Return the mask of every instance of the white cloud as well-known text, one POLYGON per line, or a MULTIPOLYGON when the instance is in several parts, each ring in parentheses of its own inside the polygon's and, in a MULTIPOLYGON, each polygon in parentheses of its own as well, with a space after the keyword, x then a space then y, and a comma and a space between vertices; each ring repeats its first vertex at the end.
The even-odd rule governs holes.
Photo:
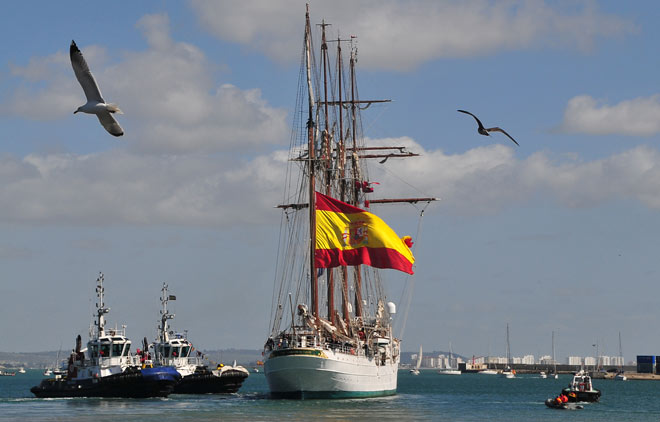
POLYGON ((511 147, 500 145, 485 146, 467 151, 463 154, 447 155, 442 150, 426 151, 409 138, 399 138, 384 144, 407 145, 409 149, 421 153, 421 157, 399 160, 387 160, 387 170, 375 166, 371 172, 371 178, 394 191, 386 194, 410 196, 412 184, 424 195, 441 197, 443 209, 451 213, 479 215, 490 214, 517 204, 521 204, 542 195, 551 201, 570 207, 592 207, 605 202, 625 199, 638 201, 653 209, 660 209, 660 152, 645 145, 612 156, 584 163, 575 157, 562 157, 554 158, 543 152, 536 153, 523 160, 517 159, 511 147), (400 175, 405 182, 398 180, 400 175))
MULTIPOLYGON (((492 54, 499 50, 515 50, 533 48, 539 45, 555 45, 589 49, 598 37, 618 35, 635 30, 631 23, 615 16, 599 13, 594 2, 567 3, 558 5, 543 1, 518 1, 494 2, 483 0, 465 1, 355 0, 339 0, 331 2, 311 2, 312 25, 323 19, 331 24, 329 38, 336 38, 338 31, 344 39, 349 35, 357 35, 361 53, 360 58, 362 67, 398 70, 408 70, 430 60, 447 57, 468 57, 492 54)), ((304 0, 273 1, 263 0, 250 0, 234 3, 193 0, 192 4, 203 25, 219 38, 247 45, 268 55, 277 61, 298 59, 299 50, 290 48, 292 44, 302 46, 304 0)))
POLYGON ((660 95, 657 94, 646 98, 641 97, 630 100, 626 100, 614 105, 608 105, 603 101, 599 101, 587 95, 576 96, 569 101, 565 110, 561 130, 567 132, 600 135, 616 134, 638 136, 650 136, 660 133, 660 95))
MULTIPOLYGON (((0 161, 0 221, 104 226, 116 224, 145 225, 171 224, 185 226, 225 227, 246 224, 253 225, 277 221, 279 214, 273 207, 281 201, 287 162, 286 152, 279 151, 243 162, 206 155, 141 155, 127 151, 116 150, 90 155, 57 154, 28 156, 23 159, 4 157, 0 161)), ((380 182, 376 194, 388 197, 419 195, 441 197, 441 208, 448 213, 479 215, 490 214, 536 199, 539 195, 567 207, 592 207, 607 201, 633 200, 660 211, 660 151, 643 145, 609 157, 587 162, 571 157, 551 157, 541 152, 519 161, 511 147, 500 145, 485 146, 450 156, 439 150, 426 151, 410 138, 372 140, 376 143, 404 145, 423 156, 409 159, 390 159, 384 164, 371 166, 370 180, 380 182)))
MULTIPOLYGON (((282 143, 287 139, 288 129, 285 110, 271 107, 262 97, 259 89, 241 89, 228 83, 220 84, 213 78, 215 64, 210 62, 201 50, 193 45, 172 40, 169 33, 169 21, 167 15, 147 15, 137 22, 149 44, 146 51, 126 51, 120 61, 109 63, 104 48, 79 44, 107 101, 118 103, 125 114, 117 118, 127 132, 123 140, 133 149, 155 153, 174 153, 219 151, 240 147, 244 150, 270 144, 282 143)), ((31 119, 59 119, 70 116, 73 110, 85 101, 82 90, 75 78, 67 54, 57 53, 49 57, 32 59, 26 67, 13 66, 12 75, 20 81, 8 101, 0 106, 0 113, 15 115, 31 119)), ((93 118, 92 116, 76 115, 78 119, 93 118)))
POLYGON ((0 221, 58 223, 90 225, 135 224, 139 225, 170 224, 189 226, 220 226, 247 223, 260 223, 271 216, 273 206, 280 196, 279 181, 283 179, 284 166, 277 155, 260 157, 248 162, 224 161, 215 156, 189 155, 176 156, 140 155, 120 150, 116 150, 97 154, 85 155, 62 154, 30 155, 21 160, 8 157, 2 159, 0 199, 5 206, 0 211, 0 221))

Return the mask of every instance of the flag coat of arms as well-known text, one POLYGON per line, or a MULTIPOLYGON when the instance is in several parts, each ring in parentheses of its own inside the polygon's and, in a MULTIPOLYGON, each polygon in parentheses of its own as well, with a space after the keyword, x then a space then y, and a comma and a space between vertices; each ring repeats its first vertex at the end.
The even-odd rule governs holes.
POLYGON ((320 193, 316 191, 316 231, 315 264, 318 268, 330 268, 345 265, 358 265, 363 264, 378 268, 389 268, 413 274, 414 257, 408 245, 412 244, 409 237, 400 238, 383 220, 373 214, 320 193))

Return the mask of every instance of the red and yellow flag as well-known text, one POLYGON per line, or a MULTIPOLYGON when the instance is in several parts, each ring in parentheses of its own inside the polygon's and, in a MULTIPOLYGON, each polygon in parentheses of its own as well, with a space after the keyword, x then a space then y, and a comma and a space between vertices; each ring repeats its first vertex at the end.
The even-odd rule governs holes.
POLYGON ((316 234, 315 263, 318 268, 329 268, 344 265, 355 265, 364 264, 379 268, 390 268, 413 274, 412 266, 414 262, 414 257, 408 245, 412 244, 409 237, 400 238, 383 220, 373 214, 320 193, 316 192, 316 234))

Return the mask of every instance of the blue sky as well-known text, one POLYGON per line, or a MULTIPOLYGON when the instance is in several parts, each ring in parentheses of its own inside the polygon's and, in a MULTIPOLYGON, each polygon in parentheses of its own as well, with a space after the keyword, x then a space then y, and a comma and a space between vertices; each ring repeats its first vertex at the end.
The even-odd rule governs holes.
MULTIPOLYGON (((555 330, 557 355, 593 355, 596 341, 604 354, 617 355, 620 330, 626 359, 659 352, 657 296, 660 193, 660 108, 657 3, 653 1, 363 1, 311 2, 312 21, 330 21, 332 37, 357 35, 360 98, 392 98, 392 104, 373 106, 364 117, 369 142, 405 144, 423 157, 377 164, 371 174, 381 196, 409 195, 411 189, 443 200, 427 209, 418 243, 415 289, 404 338, 404 350, 449 348, 464 355, 505 354, 505 323, 510 323, 512 355, 551 354, 551 332, 555 330), (459 108, 472 111, 488 126, 501 126, 521 144, 518 148, 499 132, 488 138, 478 134, 472 117, 455 112, 459 108)), ((0 54, 0 295, 3 304, 0 319, 3 351, 40 351, 72 346, 76 334, 88 332, 97 272, 105 272, 110 321, 126 325, 133 340, 155 335, 160 285, 166 281, 177 298, 175 328, 186 330, 200 348, 261 348, 268 332, 279 219, 275 205, 280 201, 302 41, 304 1, 252 1, 234 2, 118 1, 101 5, 91 2, 15 2, 2 8, 0 54), (68 50, 72 38, 80 46, 107 100, 119 104, 125 114, 117 117, 127 134, 118 140, 106 133, 93 116, 72 113, 85 99, 69 65, 68 50)), ((415 234, 415 208, 377 209, 398 232, 415 234)), ((395 303, 404 281, 394 273, 389 283, 395 303)))

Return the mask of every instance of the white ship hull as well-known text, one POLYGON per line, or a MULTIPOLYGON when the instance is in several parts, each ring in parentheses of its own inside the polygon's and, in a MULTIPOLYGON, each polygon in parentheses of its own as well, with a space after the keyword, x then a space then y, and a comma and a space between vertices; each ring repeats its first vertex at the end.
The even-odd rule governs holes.
POLYGON ((393 363, 388 359, 385 365, 379 365, 376 358, 313 348, 296 348, 274 352, 269 355, 264 365, 265 374, 272 395, 282 397, 311 398, 346 398, 383 396, 396 394, 398 359, 393 363))

